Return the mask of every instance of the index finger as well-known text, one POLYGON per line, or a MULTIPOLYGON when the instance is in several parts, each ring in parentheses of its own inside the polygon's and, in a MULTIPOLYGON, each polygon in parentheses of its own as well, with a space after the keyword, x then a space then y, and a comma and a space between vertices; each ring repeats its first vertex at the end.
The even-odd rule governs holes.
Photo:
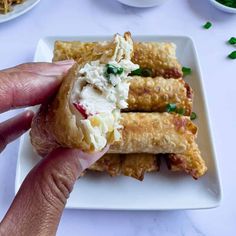
POLYGON ((15 68, 11 68, 0 72, 0 113, 15 108, 30 106, 43 103, 46 99, 54 94, 58 88, 61 82, 63 74, 67 72, 73 64, 73 61, 68 61, 68 63, 36 63, 26 64, 19 66, 15 68))

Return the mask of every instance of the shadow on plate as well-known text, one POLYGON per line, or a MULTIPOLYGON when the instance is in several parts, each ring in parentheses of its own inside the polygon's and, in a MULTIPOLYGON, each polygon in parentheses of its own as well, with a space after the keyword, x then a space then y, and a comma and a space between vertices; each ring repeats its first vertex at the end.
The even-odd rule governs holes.
POLYGON ((217 9, 207 0, 195 1, 197 0, 188 0, 188 3, 190 8, 194 14, 200 16, 200 18, 204 19, 205 20, 224 21, 232 20, 234 18, 235 20, 236 16, 233 14, 231 14, 225 13, 217 9))

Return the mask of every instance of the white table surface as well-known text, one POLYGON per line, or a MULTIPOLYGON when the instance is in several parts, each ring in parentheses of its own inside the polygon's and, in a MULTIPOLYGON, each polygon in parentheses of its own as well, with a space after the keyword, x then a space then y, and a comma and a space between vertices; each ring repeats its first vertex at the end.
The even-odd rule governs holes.
MULTIPOLYGON (((152 212, 130 212, 65 210, 58 231, 58 235, 100 235, 104 236, 121 235, 137 236, 142 235, 176 235, 191 235, 228 236, 235 235, 236 206, 235 202, 236 194, 236 188, 235 179, 236 175, 235 154, 233 150, 235 143, 236 124, 235 120, 236 114, 236 62, 225 58, 235 48, 226 44, 226 40, 232 36, 236 36, 236 16, 220 12, 212 7, 207 0, 171 0, 161 7, 146 9, 137 9, 124 6, 113 0, 42 0, 40 4, 30 12, 19 18, 8 23, 0 24, 0 70, 24 62, 32 61, 36 44, 41 37, 52 35, 97 35, 112 34, 129 30, 134 34, 185 35, 190 36, 194 39, 199 55, 208 102, 214 137, 215 144, 223 187, 223 200, 219 208, 208 210, 188 211, 152 212), (204 30, 201 26, 209 19, 213 24, 212 30, 204 30)), ((4 215, 14 197, 14 183, 16 163, 19 141, 17 141, 7 147, 0 157, 0 220, 4 215)), ((11 111, 0 116, 1 121, 20 111, 11 111)))

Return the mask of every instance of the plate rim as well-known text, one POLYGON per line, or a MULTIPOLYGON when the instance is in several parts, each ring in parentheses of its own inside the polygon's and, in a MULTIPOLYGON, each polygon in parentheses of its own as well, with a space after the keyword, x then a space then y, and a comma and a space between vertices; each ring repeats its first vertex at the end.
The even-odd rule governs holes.
MULTIPOLYGON (((188 40, 191 44, 196 61, 195 65, 199 75, 199 79, 198 77, 200 87, 203 97, 204 105, 204 109, 206 112, 207 127, 209 136, 209 142, 211 145, 212 156, 215 167, 215 171, 216 181, 219 187, 217 196, 216 196, 214 201, 210 204, 198 204, 202 206, 184 207, 173 207, 169 208, 165 207, 164 208, 158 207, 160 208, 140 207, 131 208, 115 206, 111 207, 99 206, 95 207, 91 205, 75 207, 71 206, 66 207, 66 209, 94 210, 109 210, 122 211, 126 210, 133 211, 149 211, 180 210, 189 210, 210 209, 214 208, 219 207, 222 201, 223 196, 223 192, 220 171, 217 157, 214 143, 215 144, 212 126, 211 118, 209 113, 208 102, 204 85, 204 82, 202 74, 202 70, 200 65, 199 56, 193 38, 185 35, 152 35, 134 34, 131 36, 135 39, 142 38, 142 41, 150 41, 154 40, 159 41, 163 38, 167 38, 182 39, 188 40)), ((34 62, 38 61, 37 60, 38 51, 40 50, 40 46, 42 42, 46 42, 50 40, 54 40, 56 38, 59 40, 72 40, 70 39, 85 41, 84 39, 89 38, 94 38, 94 40, 100 40, 106 38, 110 38, 112 35, 105 34, 103 35, 62 35, 60 36, 56 35, 46 36, 39 39, 35 52, 34 57, 34 62)), ((25 136, 21 137, 17 161, 17 168, 18 174, 20 170, 19 165, 20 153, 22 148, 22 144, 24 141, 24 137, 25 136)), ((15 195, 19 189, 18 182, 18 176, 16 173, 15 182, 15 195)))

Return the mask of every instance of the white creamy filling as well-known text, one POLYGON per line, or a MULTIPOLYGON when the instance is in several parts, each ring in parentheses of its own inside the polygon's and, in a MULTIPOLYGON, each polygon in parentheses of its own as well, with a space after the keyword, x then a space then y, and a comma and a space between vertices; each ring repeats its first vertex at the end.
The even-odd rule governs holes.
POLYGON ((105 147, 107 142, 108 134, 113 136, 112 137, 115 141, 121 139, 118 129, 122 128, 119 124, 120 116, 120 109, 127 108, 128 105, 126 101, 128 99, 129 87, 129 79, 128 74, 132 71, 138 69, 138 65, 133 64, 130 60, 123 59, 119 63, 111 60, 108 64, 117 68, 121 68, 124 70, 119 74, 112 74, 114 73, 107 74, 107 65, 102 64, 98 61, 94 61, 86 64, 78 73, 78 78, 75 82, 71 94, 71 103, 74 109, 76 115, 79 110, 84 119, 81 120, 81 115, 77 116, 77 122, 81 122, 86 134, 86 140, 94 145, 95 150, 100 150, 105 147), (75 104, 78 104, 82 110, 76 109, 75 104))
POLYGON ((131 42, 126 41, 124 38, 119 35, 116 35, 115 39, 114 39, 117 44, 116 50, 114 54, 114 57, 111 59, 115 60, 118 59, 119 61, 121 57, 122 59, 122 55, 125 55, 125 58, 129 60, 130 62, 131 58, 131 54, 133 49, 132 44, 129 43, 131 42))
POLYGON ((103 113, 92 116, 87 119, 83 120, 81 120, 81 122, 85 131, 86 139, 94 145, 94 149, 96 150, 100 150, 106 146, 107 142, 107 135, 108 133, 112 133, 112 138, 115 140, 119 140, 121 136, 120 135, 119 131, 117 130, 121 128, 119 124, 120 117, 120 113, 117 109, 112 112, 113 113, 107 114, 109 113, 103 113))

